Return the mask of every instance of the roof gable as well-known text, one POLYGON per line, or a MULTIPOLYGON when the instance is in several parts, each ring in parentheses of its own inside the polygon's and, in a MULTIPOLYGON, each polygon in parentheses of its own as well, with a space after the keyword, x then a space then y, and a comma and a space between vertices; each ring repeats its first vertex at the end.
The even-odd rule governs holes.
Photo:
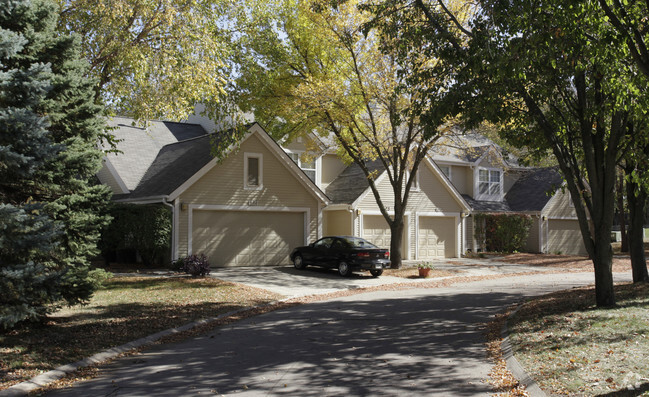
MULTIPOLYGON (((326 188, 326 194, 334 204, 353 204, 369 187, 369 183, 361 167, 357 164, 353 163, 343 170, 326 188)), ((377 177, 385 172, 383 165, 379 160, 374 160, 367 163, 366 165, 370 172, 377 172, 377 177)))
POLYGON ((160 151, 167 145, 206 135, 208 133, 199 125, 193 124, 157 121, 150 121, 146 127, 141 127, 134 125, 135 121, 129 118, 115 117, 108 120, 107 124, 112 128, 110 132, 118 141, 117 148, 122 153, 109 153, 106 157, 106 161, 126 188, 131 191, 135 190, 156 159, 160 151))
POLYGON ((505 196, 505 200, 508 202, 510 209, 517 212, 532 211, 534 212, 541 211, 550 200, 554 192, 561 186, 563 179, 555 167, 531 170, 521 177, 510 189, 505 196))

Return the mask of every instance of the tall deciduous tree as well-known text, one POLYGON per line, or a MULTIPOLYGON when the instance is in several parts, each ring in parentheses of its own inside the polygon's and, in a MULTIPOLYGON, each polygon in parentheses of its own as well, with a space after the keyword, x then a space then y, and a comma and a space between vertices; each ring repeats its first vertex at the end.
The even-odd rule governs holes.
POLYGON ((226 54, 224 24, 219 24, 219 18, 224 15, 229 6, 230 0, 56 0, 60 7, 59 30, 65 33, 76 33, 83 37, 82 52, 90 63, 89 76, 97 80, 96 95, 113 111, 140 119, 149 120, 153 118, 182 119, 191 114, 196 103, 202 102, 208 106, 208 111, 215 112, 228 75, 223 63, 226 54))
POLYGON ((622 36, 632 58, 636 64, 640 72, 649 78, 649 2, 640 0, 636 1, 604 0, 599 0, 600 5, 604 11, 610 23, 622 36))
POLYGON ((89 267, 89 258, 97 253, 96 246, 100 229, 107 222, 103 212, 109 198, 107 188, 89 183, 100 166, 101 153, 97 148, 97 139, 104 126, 100 107, 94 104, 93 82, 85 79, 86 63, 80 60, 78 38, 60 34, 56 32, 57 12, 54 3, 44 0, 18 1, 0 3, 0 298, 0 327, 9 328, 22 321, 39 319, 63 302, 71 304, 86 301, 97 286, 89 267))
MULTIPOLYGON (((426 53, 443 57, 448 62, 454 60, 461 69, 451 90, 465 107, 464 116, 473 122, 485 118, 503 127, 501 132, 511 143, 554 153, 573 199, 585 245, 594 265, 596 284, 596 301, 599 306, 609 306, 615 303, 612 274, 612 253, 610 237, 614 209, 615 169, 628 150, 632 125, 645 113, 647 98, 638 94, 639 83, 624 44, 606 21, 603 13, 596 3, 518 0, 507 2, 485 0, 480 3, 481 8, 469 26, 462 25, 441 1, 416 0, 412 3, 397 0, 383 3, 377 10, 379 20, 386 25, 385 31, 406 32, 401 41, 408 50, 407 55, 426 53), (406 15, 417 11, 427 19, 424 24, 412 23, 406 15), (417 32, 425 36, 424 46, 417 32)), ((423 73, 412 78, 427 78, 423 73)))
MULTIPOLYGON (((406 85, 407 70, 396 61, 393 52, 381 52, 379 39, 373 30, 361 31, 368 14, 358 10, 358 1, 345 1, 332 8, 327 1, 286 0, 265 4, 260 8, 251 5, 243 15, 249 16, 248 27, 240 39, 239 63, 241 76, 237 81, 238 103, 242 110, 251 112, 277 137, 294 137, 313 132, 326 136, 335 136, 342 156, 362 168, 382 214, 391 229, 391 258, 394 268, 401 265, 401 245, 404 227, 404 216, 411 188, 419 166, 439 135, 447 113, 439 111, 435 119, 421 120, 422 110, 437 106, 436 97, 423 97, 406 85), (375 180, 377 173, 369 164, 375 161, 381 164, 380 171, 386 173, 393 192, 389 197, 380 195, 375 180)), ((430 79, 421 90, 442 86, 441 82, 430 79)), ((432 65, 434 60, 425 60, 432 65)))

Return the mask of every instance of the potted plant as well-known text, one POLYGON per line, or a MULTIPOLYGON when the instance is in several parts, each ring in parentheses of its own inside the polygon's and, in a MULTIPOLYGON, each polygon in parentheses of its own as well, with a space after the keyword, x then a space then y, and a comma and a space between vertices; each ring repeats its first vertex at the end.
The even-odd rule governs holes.
POLYGON ((425 278, 429 277, 430 273, 434 268, 434 267, 431 263, 427 262, 422 262, 424 263, 420 263, 417 265, 419 273, 419 276, 425 278))

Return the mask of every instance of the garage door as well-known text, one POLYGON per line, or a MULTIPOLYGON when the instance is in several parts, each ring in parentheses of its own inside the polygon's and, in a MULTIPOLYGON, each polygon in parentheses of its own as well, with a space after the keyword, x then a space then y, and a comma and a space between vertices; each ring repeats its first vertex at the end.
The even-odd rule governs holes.
POLYGON ((548 233, 548 253, 553 254, 558 253, 572 255, 587 255, 586 249, 582 237, 578 221, 576 220, 562 220, 550 219, 548 224, 549 228, 548 233))
POLYGON ((449 257, 456 257, 456 219, 453 217, 419 217, 418 245, 418 259, 427 259, 449 257))
POLYGON ((208 256, 213 266, 270 266, 288 264, 290 252, 294 247, 304 245, 304 213, 298 212, 270 212, 194 210, 193 215, 192 252, 197 254, 202 253, 208 256))
MULTIPOLYGON (((382 215, 363 215, 363 238, 371 242, 381 248, 389 249, 391 241, 391 232, 387 223, 382 215)), ((402 242, 402 256, 405 260, 407 252, 406 249, 407 245, 407 241, 406 237, 407 233, 407 226, 404 226, 404 230, 402 242)))

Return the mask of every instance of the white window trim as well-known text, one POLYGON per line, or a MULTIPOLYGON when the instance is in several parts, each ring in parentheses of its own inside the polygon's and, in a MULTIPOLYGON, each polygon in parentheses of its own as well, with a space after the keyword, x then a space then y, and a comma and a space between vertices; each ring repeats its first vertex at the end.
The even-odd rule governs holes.
POLYGON ((244 165, 243 180, 244 186, 243 184, 245 190, 263 190, 263 154, 259 153, 247 153, 247 151, 244 155, 244 165), (259 166, 259 182, 258 186, 252 186, 248 185, 248 170, 249 172, 248 159, 250 158, 257 158, 259 166))
POLYGON ((502 201, 503 199, 504 175, 504 171, 500 168, 476 167, 474 174, 474 186, 475 198, 476 200, 497 201, 502 201), (498 171, 500 176, 499 177, 499 193, 495 195, 489 194, 480 194, 480 170, 484 170, 489 172, 489 179, 491 171, 498 171))
POLYGON ((440 171, 446 176, 448 180, 452 182, 452 167, 451 165, 447 165, 441 164, 443 165, 439 165, 440 171), (448 175, 444 174, 442 168, 448 168, 448 175))
POLYGON ((302 167, 302 162, 301 157, 305 151, 303 150, 298 150, 284 149, 287 154, 296 154, 298 159, 296 163, 298 167, 303 171, 315 171, 315 180, 314 182, 319 188, 321 184, 321 160, 322 156, 314 157, 313 162, 315 168, 311 169, 302 167))

